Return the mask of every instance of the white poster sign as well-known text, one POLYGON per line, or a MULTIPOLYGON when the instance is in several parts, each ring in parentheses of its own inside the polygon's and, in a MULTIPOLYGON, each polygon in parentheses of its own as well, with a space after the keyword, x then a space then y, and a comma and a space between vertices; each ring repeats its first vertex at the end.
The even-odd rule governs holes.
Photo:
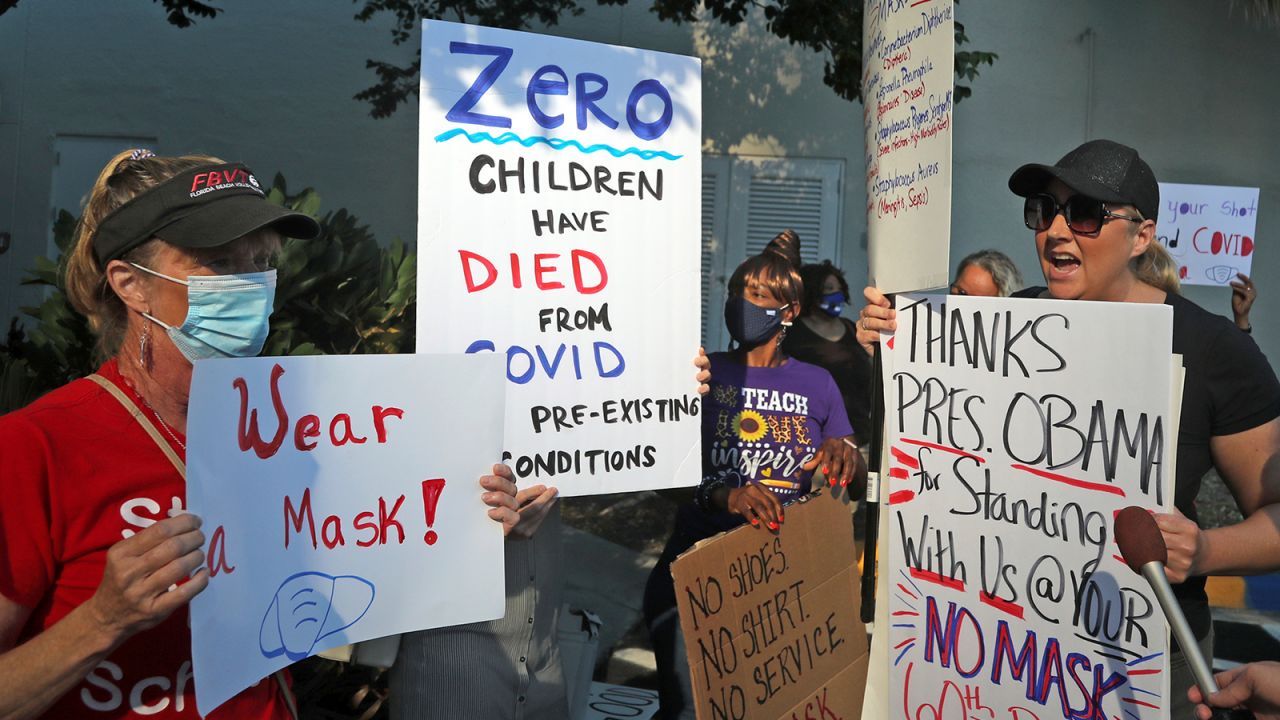
POLYGON ((691 363, 699 337, 701 138, 700 60, 693 58, 533 34, 428 20, 423 29, 420 123, 418 351, 494 353, 505 359, 508 380, 507 451, 518 477, 559 487, 566 496, 696 484, 700 476, 698 400, 691 363))
POLYGON ((1167 305, 900 295, 897 334, 883 341, 893 369, 885 378, 887 428, 889 548, 889 705, 914 718, 958 713, 1007 720, 1069 720, 1080 717, 1147 719, 1168 717, 1169 687, 1168 639, 1164 616, 1147 583, 1123 563, 1113 537, 1114 513, 1131 504, 1162 511, 1172 506, 1176 431, 1171 363, 1172 313, 1167 305))
POLYGON ((651 720, 659 708, 658 692, 652 690, 592 681, 587 698, 585 713, 582 720, 651 720))
POLYGON ((501 617, 504 608, 503 537, 500 526, 488 518, 477 479, 491 470, 500 453, 503 408, 501 359, 493 356, 394 355, 263 358, 198 362, 194 370, 188 426, 188 505, 203 520, 210 585, 191 604, 193 666, 198 710, 203 716, 251 684, 296 661, 332 647, 391 634, 501 617))
POLYGON ((870 284, 886 292, 907 292, 947 286, 949 279, 949 262, 952 168, 952 116, 954 101, 954 0, 869 0, 864 7, 862 98, 864 111, 870 284))
POLYGON ((1158 239, 1169 251, 1177 263, 1182 284, 1226 286, 1240 273, 1250 275, 1254 249, 1259 193, 1259 188, 1160 183, 1160 202, 1157 232, 1158 239))

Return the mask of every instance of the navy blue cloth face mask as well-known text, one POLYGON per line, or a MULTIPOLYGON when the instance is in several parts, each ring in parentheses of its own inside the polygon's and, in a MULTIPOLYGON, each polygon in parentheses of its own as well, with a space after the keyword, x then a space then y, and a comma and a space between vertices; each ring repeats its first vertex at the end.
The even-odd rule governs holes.
POLYGON ((821 302, 816 306, 831 317, 839 317, 843 311, 847 298, 843 292, 838 291, 821 296, 821 302))
POLYGON ((741 347, 749 350, 759 346, 774 336, 784 324, 783 313, 787 305, 777 308, 764 308, 753 304, 745 298, 730 298, 725 304, 725 322, 731 336, 741 347))

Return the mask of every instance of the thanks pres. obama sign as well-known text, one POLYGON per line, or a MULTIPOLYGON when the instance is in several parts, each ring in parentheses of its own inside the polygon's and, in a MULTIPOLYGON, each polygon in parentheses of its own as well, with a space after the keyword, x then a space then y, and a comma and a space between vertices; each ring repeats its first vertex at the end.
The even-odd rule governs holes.
POLYGON ((487 515, 477 478, 488 473, 500 455, 503 404, 500 360, 492 356, 394 356, 263 358, 198 362, 194 371, 189 416, 187 507, 204 519, 209 587, 191 603, 193 665, 198 705, 202 715, 269 673, 327 648, 391 634, 500 617, 503 608, 502 531, 487 515))
POLYGON ((898 295, 896 335, 884 338, 887 472, 889 547, 881 570, 888 582, 889 703, 911 717, 937 713, 949 701, 964 710, 997 720, 1143 720, 1168 716, 1170 689, 1167 625, 1148 585, 1124 564, 1113 536, 1113 515, 1128 504, 1161 511, 1172 505, 1179 396, 1172 354, 1171 307, 1156 304, 898 295))
POLYGON ((567 496, 697 483, 699 405, 690 362, 698 344, 700 263, 700 67, 698 59, 540 35, 431 21, 424 23, 420 122, 418 351, 500 355, 507 375, 506 459, 520 477, 558 486, 567 496))

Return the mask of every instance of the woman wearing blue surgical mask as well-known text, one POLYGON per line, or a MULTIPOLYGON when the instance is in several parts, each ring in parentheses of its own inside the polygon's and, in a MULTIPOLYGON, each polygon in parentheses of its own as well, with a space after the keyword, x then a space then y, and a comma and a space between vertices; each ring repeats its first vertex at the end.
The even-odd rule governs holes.
POLYGON ((840 391, 848 418, 857 438, 867 438, 870 425, 870 360, 857 343, 854 323, 842 316, 849 303, 849 287, 842 271, 829 261, 805 265, 799 270, 804 289, 802 312, 785 337, 782 350, 796 359, 819 366, 830 372, 840 391))
POLYGON ((673 532, 646 585, 643 610, 653 644, 659 680, 660 708, 658 718, 692 720, 695 712, 670 566, 676 557, 702 539, 747 523, 765 532, 776 532, 785 521, 783 504, 811 492, 816 471, 828 484, 846 486, 865 475, 837 384, 825 369, 788 356, 784 351, 784 337, 795 330, 803 303, 798 235, 787 230, 773 239, 761 254, 745 260, 730 277, 724 315, 734 348, 709 355, 711 376, 702 406, 702 482, 695 493, 695 502, 680 506, 673 532))
MULTIPOLYGON (((320 229, 313 219, 268 202, 255 176, 245 166, 203 156, 164 158, 136 149, 119 154, 103 169, 86 203, 67 264, 65 281, 68 300, 89 319, 103 363, 96 373, 55 390, 25 408, 0 417, 0 643, 0 718, 49 718, 195 718, 187 603, 207 585, 200 518, 184 513, 187 412, 193 361, 204 358, 247 357, 259 354, 267 334, 277 278, 269 263, 283 236, 314 238, 320 229)), ((287 681, 280 675, 246 690, 211 713, 210 718, 284 719, 294 714, 287 681)), ((480 479, 490 516, 509 530, 517 520, 510 469, 495 465, 494 474, 480 479)))

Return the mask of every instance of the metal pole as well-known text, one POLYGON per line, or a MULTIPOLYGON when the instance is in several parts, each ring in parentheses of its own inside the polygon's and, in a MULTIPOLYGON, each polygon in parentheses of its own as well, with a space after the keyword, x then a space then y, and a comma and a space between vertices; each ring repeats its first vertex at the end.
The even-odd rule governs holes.
MULTIPOLYGON (((873 346, 870 396, 871 400, 871 435, 868 450, 868 471, 865 497, 866 509, 861 586, 861 618, 864 624, 873 622, 875 615, 876 577, 876 563, 879 515, 880 468, 884 442, 883 431, 885 417, 882 375, 883 369, 880 346, 873 346)), ((888 295, 892 307, 894 295, 888 295)))

